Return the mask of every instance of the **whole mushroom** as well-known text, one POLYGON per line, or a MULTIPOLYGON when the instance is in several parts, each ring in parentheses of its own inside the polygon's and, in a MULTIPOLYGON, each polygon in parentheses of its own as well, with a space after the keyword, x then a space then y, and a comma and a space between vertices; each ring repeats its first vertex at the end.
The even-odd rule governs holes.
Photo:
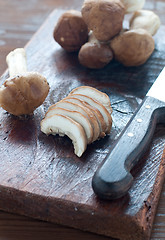
POLYGON ((121 0, 123 3, 125 7, 126 11, 126 13, 131 13, 136 11, 142 9, 145 3, 145 0, 121 0))
POLYGON ((125 8, 121 1, 119 0, 85 0, 81 10, 83 18, 87 25, 89 30, 92 30, 96 38, 100 41, 109 41, 110 39, 116 35, 121 31, 125 12, 125 8))
POLYGON ((0 88, 0 106, 8 112, 12 114, 17 116, 27 114, 32 114, 34 110, 42 104, 47 96, 49 91, 49 86, 45 77, 40 74, 36 72, 27 72, 26 60, 26 56, 24 48, 18 48, 8 54, 6 58, 7 64, 8 64, 10 77, 6 79, 4 83, 0 88))
POLYGON ((83 44, 87 41, 88 37, 88 29, 86 24, 83 19, 80 11, 72 10, 70 10, 62 14, 57 23, 55 27, 53 35, 56 42, 58 42, 59 45, 67 51, 70 52, 78 51, 83 44))
POLYGON ((112 59, 113 58, 113 54, 111 48, 110 48, 108 43, 99 42, 95 37, 93 33, 91 33, 89 37, 89 38, 88 42, 83 45, 80 50, 79 53, 78 57, 80 64, 88 68, 94 69, 98 69, 102 68, 108 64, 112 59))
POLYGON ((117 37, 113 38, 111 42, 110 41, 110 46, 113 51, 115 59, 119 61, 121 63, 126 66, 138 66, 146 62, 147 60, 151 55, 154 50, 155 45, 154 40, 152 37, 146 30, 142 29, 133 29, 135 30, 131 30, 125 31, 118 35, 117 37))
POLYGON ((153 11, 147 10, 140 10, 135 12, 130 20, 130 29, 133 29, 142 28, 148 31, 152 36, 155 35, 160 26, 160 20, 159 16, 154 13, 153 11))

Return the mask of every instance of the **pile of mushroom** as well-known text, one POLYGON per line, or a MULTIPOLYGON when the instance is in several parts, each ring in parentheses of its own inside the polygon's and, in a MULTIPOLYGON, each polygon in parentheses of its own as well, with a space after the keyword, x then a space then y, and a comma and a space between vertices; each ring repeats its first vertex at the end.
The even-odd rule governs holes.
POLYGON ((155 47, 154 40, 152 36, 155 35, 160 26, 160 19, 154 12, 147 10, 142 10, 145 0, 85 0, 82 7, 81 12, 72 10, 65 13, 61 16, 54 30, 54 39, 67 51, 79 51, 78 56, 79 61, 83 66, 94 69, 102 68, 111 62, 112 59, 115 59, 126 66, 138 66, 146 62, 153 52, 155 47), (123 24, 124 18, 127 13, 133 13, 129 21, 129 29, 125 30, 123 28, 123 24))
POLYGON ((49 107, 44 119, 41 122, 41 131, 47 135, 51 134, 54 135, 58 134, 61 136, 67 135, 72 141, 74 147, 74 151, 77 156, 81 157, 83 153, 86 149, 87 145, 97 140, 106 136, 106 134, 109 134, 111 129, 112 123, 111 113, 112 111, 109 97, 104 93, 100 91, 95 88, 87 86, 82 86, 72 90, 67 97, 49 107))
POLYGON ((49 91, 49 86, 45 77, 40 74, 36 72, 27 72, 26 54, 24 48, 18 48, 9 53, 6 58, 7 64, 8 64, 10 77, 6 79, 4 83, 0 88, 0 106, 5 110, 13 115, 18 116, 26 114, 27 115, 32 114, 34 110, 42 104, 47 96, 49 91))

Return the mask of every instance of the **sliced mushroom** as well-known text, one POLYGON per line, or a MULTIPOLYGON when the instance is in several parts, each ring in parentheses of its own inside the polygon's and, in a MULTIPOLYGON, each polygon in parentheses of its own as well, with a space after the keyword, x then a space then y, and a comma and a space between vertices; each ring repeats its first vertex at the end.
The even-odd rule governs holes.
POLYGON ((101 130, 106 133, 110 133, 110 132, 112 125, 112 119, 111 115, 108 111, 103 105, 104 104, 99 103, 98 101, 91 98, 91 97, 80 94, 69 94, 69 96, 77 98, 86 102, 95 108, 98 109, 102 116, 102 123, 104 123, 104 125, 102 124, 103 129, 101 130))
POLYGON ((89 109, 94 115, 98 123, 99 129, 99 137, 103 137, 105 136, 105 132, 102 129, 102 122, 104 122, 104 120, 100 112, 99 111, 99 110, 94 107, 90 105, 86 102, 75 97, 69 96, 63 100, 67 99, 66 100, 74 103, 79 104, 89 109))
POLYGON ((82 105, 67 101, 68 100, 64 99, 60 101, 50 107, 49 106, 48 112, 51 108, 52 109, 56 107, 59 107, 67 109, 74 111, 77 111, 81 113, 87 117, 90 122, 93 129, 93 137, 92 142, 98 139, 100 132, 100 130, 99 125, 95 116, 91 110, 84 106, 82 106, 82 105))
POLYGON ((92 142, 93 136, 93 129, 90 122, 86 116, 85 116, 81 113, 77 111, 74 111, 59 107, 56 107, 52 109, 47 112, 45 118, 46 116, 46 118, 51 116, 55 114, 61 114, 65 116, 67 116, 71 118, 77 122, 84 128, 86 135, 87 139, 87 143, 90 144, 92 142))
POLYGON ((66 135, 71 139, 74 146, 74 150, 75 154, 79 157, 81 157, 83 153, 86 149, 87 145, 87 141, 85 132, 82 126, 78 123, 69 117, 59 114, 55 114, 51 116, 43 119, 41 122, 41 131, 46 134, 48 135, 50 134, 54 135, 59 134, 66 135))
POLYGON ((107 94, 104 93, 100 91, 95 88, 88 86, 81 86, 79 87, 78 87, 74 89, 69 93, 72 94, 82 94, 90 97, 97 100, 98 101, 104 105, 111 114, 112 112, 112 110, 110 100, 107 94))

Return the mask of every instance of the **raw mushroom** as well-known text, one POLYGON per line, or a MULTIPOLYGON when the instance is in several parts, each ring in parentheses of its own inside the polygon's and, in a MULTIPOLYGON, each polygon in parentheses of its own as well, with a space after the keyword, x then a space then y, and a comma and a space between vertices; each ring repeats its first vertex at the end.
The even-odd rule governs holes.
POLYGON ((108 41, 113 37, 118 34, 121 30, 125 12, 125 8, 123 4, 120 0, 85 0, 81 10, 82 14, 82 16, 87 25, 89 30, 92 30, 96 38, 100 41, 108 41))
POLYGON ((142 29, 133 29, 135 30, 131 30, 123 32, 116 37, 111 40, 110 45, 114 53, 114 55, 115 59, 121 63, 126 66, 138 66, 144 64, 151 55, 153 53, 155 46, 154 40, 152 37, 146 30, 142 29))
POLYGON ((108 43, 101 42, 96 39, 93 33, 90 33, 88 42, 83 45, 80 50, 79 53, 78 57, 80 64, 88 68, 95 69, 99 69, 104 67, 105 66, 112 60, 113 56, 112 50, 110 48, 108 43))
POLYGON ((86 149, 86 145, 106 136, 106 132, 109 135, 112 124, 110 99, 106 94, 101 92, 94 88, 86 86, 82 86, 72 90, 68 96, 64 98, 60 101, 50 106, 44 118, 41 122, 41 131, 47 134, 58 134, 62 136, 66 135, 72 139, 74 146, 75 150, 75 154, 80 157, 86 149), (76 122, 77 127, 73 126, 76 122), (79 91, 85 94, 79 94, 79 91), (78 127, 80 125, 81 129, 78 127))
POLYGON ((160 20, 159 16, 154 13, 153 11, 145 10, 140 10, 135 12, 130 20, 130 29, 136 29, 141 28, 147 30, 152 36, 155 35, 160 26, 160 20))
POLYGON ((48 135, 50 134, 54 135, 58 134, 64 136, 62 135, 66 135, 71 139, 74 146, 74 151, 77 156, 80 157, 86 149, 87 145, 87 141, 85 133, 83 127, 78 123, 72 119, 70 117, 59 114, 55 114, 51 116, 43 119, 41 122, 41 131, 46 134, 48 135))
POLYGON ((32 114, 35 109, 43 103, 48 94, 49 90, 49 86, 45 77, 40 74, 36 72, 27 72, 26 61, 26 56, 24 48, 19 48, 9 53, 6 59, 9 69, 10 78, 8 78, 0 88, 0 106, 7 111, 12 114, 17 116, 25 114, 32 114))
POLYGON ((138 10, 142 9, 145 3, 145 0, 121 0, 123 3, 125 7, 126 11, 126 13, 129 13, 134 12, 138 10))
POLYGON ((62 14, 57 23, 55 27, 53 35, 56 42, 67 51, 70 52, 78 51, 83 44, 87 41, 88 37, 88 29, 83 19, 80 11, 72 10, 70 10, 62 14))

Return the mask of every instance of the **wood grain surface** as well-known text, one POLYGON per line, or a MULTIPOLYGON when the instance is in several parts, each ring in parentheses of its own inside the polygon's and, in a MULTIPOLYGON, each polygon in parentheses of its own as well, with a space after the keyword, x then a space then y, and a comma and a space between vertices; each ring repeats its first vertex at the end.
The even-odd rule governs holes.
MULTIPOLYGON (((12 49, 16 47, 24 46, 26 42, 30 39, 32 35, 37 29, 42 22, 55 7, 68 9, 73 7, 78 9, 81 5, 81 2, 73 1, 67 2, 55 1, 29 1, 26 5, 24 1, 0 1, 0 42, 1 46, 0 51, 1 51, 0 62, 2 72, 6 69, 5 58, 6 54, 12 49)), ((55 237, 57 239, 75 239, 79 238, 94 239, 105 239, 107 238, 87 233, 58 225, 51 224, 5 213, 1 213, 0 224, 0 238, 5 239, 36 239, 37 237, 43 239, 47 238, 52 239, 55 237)), ((164 231, 165 224, 164 187, 163 190, 153 228, 151 239, 164 239, 165 229, 164 231)), ((160 161, 164 141, 163 126, 157 129, 157 133, 152 144, 152 149, 156 149, 155 153, 151 153, 150 159, 153 158, 160 161)), ((6 126, 12 126, 13 131, 9 133, 9 129, 5 129, 3 132, 3 140, 10 135, 10 140, 18 141, 18 147, 21 146, 20 139, 14 139, 14 136, 18 136, 18 134, 14 134, 19 130, 17 121, 7 116, 3 117, 3 121, 7 121, 6 126)), ((162 67, 163 63, 160 55, 159 59, 156 54, 155 56, 157 60, 155 69, 149 68, 152 69, 152 74, 148 73, 148 83, 143 85, 145 92, 162 67)), ((122 119, 126 119, 120 127, 123 128, 132 113, 132 108, 136 108, 144 93, 138 92, 136 97, 136 101, 130 101, 130 106, 124 106, 127 117, 122 119), (130 112, 128 115, 128 107, 130 107, 130 112)), ((76 65, 75 56, 71 57, 67 57, 66 54, 59 51, 59 57, 62 59, 66 58, 66 65, 61 65, 57 63, 57 69, 59 73, 65 70, 68 65, 72 68, 76 65)), ((156 9, 156 12, 159 12, 162 21, 164 21, 163 12, 165 4, 159 1, 155 2, 148 1, 146 5, 151 9, 156 9)), ((69 78, 73 78, 73 85, 68 87, 72 88, 77 83, 75 78, 70 74, 69 78)), ((117 113, 116 117, 121 117, 121 109, 115 108, 117 113)), ((63 92, 58 92, 55 97, 56 100, 63 95, 63 92)), ((105 76, 101 70, 99 77, 103 76, 100 81, 104 81, 104 76, 105 76)), ((116 102, 115 94, 113 94, 114 110, 116 102)), ((32 121, 27 120, 32 124, 31 129, 36 129, 32 121)), ((28 62, 29 68, 34 67, 32 63, 28 62)), ((28 129, 27 130, 27 136, 23 136, 24 141, 29 134, 28 129)), ((29 186, 26 181, 22 187, 29 186)), ((130 76, 134 77, 133 72, 129 72, 130 76)), ((96 151, 103 151, 96 146, 96 151)), ((22 150, 26 151, 26 143, 22 150)), ((86 79, 81 79, 82 82, 86 83, 86 79)), ((128 87, 128 90, 130 94, 132 90, 128 87)), ((1 171, 3 171, 3 164, 1 164, 1 171)), ((26 130, 26 125, 21 126, 26 130)), ((14 179, 13 184, 18 184, 14 179)), ((76 73, 76 77, 79 76, 80 73, 76 73)), ((77 166, 83 163, 77 162, 77 166)), ((67 87, 69 82, 65 81, 67 87)), ((37 182, 36 184, 36 190, 38 189, 37 182)), ((122 83, 117 83, 122 87, 122 83)), ((4 174, 3 181, 6 180, 4 174)), ((161 49, 161 40, 159 46, 161 49)), ((9 165, 12 166, 12 160, 9 165)), ((14 164, 19 164, 19 162, 15 162, 14 164)), ((41 166, 41 170, 45 166, 41 166)), ((33 141, 33 139, 26 139, 29 140, 33 141)), ((104 149, 105 153, 106 155, 106 149, 104 149)), ((113 133, 117 136, 116 132, 113 133)), ((162 33, 164 30, 162 27, 162 33)), ((150 176, 152 180, 152 174, 150 176)), ((98 81, 97 86, 99 87, 98 81)), ((135 170, 135 175, 137 174, 135 170)))

